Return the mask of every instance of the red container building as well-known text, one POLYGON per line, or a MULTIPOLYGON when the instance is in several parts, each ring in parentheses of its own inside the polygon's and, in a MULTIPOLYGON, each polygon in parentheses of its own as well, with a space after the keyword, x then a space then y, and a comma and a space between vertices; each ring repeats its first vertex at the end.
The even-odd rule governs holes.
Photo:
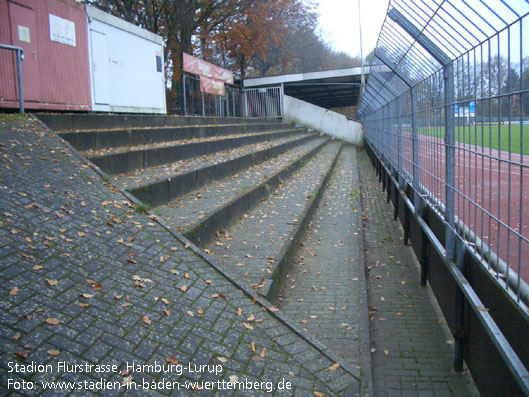
MULTIPOLYGON (((87 22, 84 6, 71 0, 0 0, 0 43, 21 47, 24 51, 24 59, 22 63, 23 94, 25 107, 31 109, 88 111, 91 107, 87 22)), ((11 108, 18 108, 18 92, 16 74, 16 57, 13 51, 0 49, 0 107, 11 108)))

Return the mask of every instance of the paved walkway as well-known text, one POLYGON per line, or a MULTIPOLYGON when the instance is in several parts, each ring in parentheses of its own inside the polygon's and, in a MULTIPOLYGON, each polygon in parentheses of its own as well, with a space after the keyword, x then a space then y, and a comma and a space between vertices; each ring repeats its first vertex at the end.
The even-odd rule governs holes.
POLYGON ((362 247, 362 233, 359 206, 359 191, 358 170, 356 166, 356 148, 350 145, 344 145, 334 171, 312 219, 311 224, 294 255, 295 260, 291 265, 289 276, 282 285, 280 309, 287 315, 292 318, 345 361, 369 374, 369 336, 367 320, 367 305, 365 293, 364 254, 362 247))
POLYGON ((429 288, 421 288, 417 261, 411 248, 403 245, 403 232, 398 221, 393 221, 393 207, 387 203, 385 194, 366 153, 363 149, 358 151, 358 163, 362 189, 361 188, 365 234, 365 255, 368 274, 368 297, 371 328, 371 344, 374 391, 376 396, 472 396, 479 395, 468 373, 459 374, 452 371, 453 349, 453 340, 440 324, 444 321, 438 306, 432 301, 429 288))
MULTIPOLYGON (((85 396, 94 393, 86 387, 97 387, 96 381, 115 381, 114 387, 130 384, 130 389, 105 390, 104 395, 146 395, 142 387, 147 382, 174 381, 173 387, 185 387, 184 381, 269 382, 259 384, 261 388, 276 387, 283 378, 292 385, 292 390, 274 390, 275 395, 310 396, 316 391, 331 395, 359 395, 359 381, 342 368, 336 368, 332 359, 296 332, 266 303, 232 282, 194 251, 194 247, 180 240, 148 216, 136 213, 128 199, 81 160, 54 135, 44 132, 40 126, 15 116, 1 115, 0 120, 0 280, 2 284, 0 303, 0 383, 3 394, 12 394, 10 379, 27 382, 35 390, 17 390, 22 395, 57 395, 69 393, 42 389, 41 381, 59 380, 77 382, 69 386, 80 387, 72 394, 85 396), (79 366, 67 373, 59 367, 60 362, 79 366), (155 364, 174 364, 171 372, 162 372, 155 364), (108 366, 86 372, 79 370, 91 364, 108 366), (30 363, 46 365, 37 371, 29 367, 30 363), (137 368, 144 364, 152 364, 152 368, 137 368), (126 363, 137 365, 127 371, 126 363)), ((205 389, 208 385, 195 385, 194 395, 263 395, 263 391, 223 390, 218 382, 213 391, 205 389)), ((172 390, 149 390, 149 395, 168 395, 172 390)), ((190 395, 190 391, 181 391, 176 395, 190 395)))

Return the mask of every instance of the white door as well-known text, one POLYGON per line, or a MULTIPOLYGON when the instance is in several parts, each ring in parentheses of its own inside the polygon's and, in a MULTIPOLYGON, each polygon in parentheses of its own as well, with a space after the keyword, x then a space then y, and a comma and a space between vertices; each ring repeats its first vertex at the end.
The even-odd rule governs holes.
POLYGON ((92 75, 94 90, 94 102, 97 104, 110 104, 110 89, 109 84, 110 64, 110 60, 108 52, 107 41, 106 34, 91 30, 91 46, 92 68, 92 75))

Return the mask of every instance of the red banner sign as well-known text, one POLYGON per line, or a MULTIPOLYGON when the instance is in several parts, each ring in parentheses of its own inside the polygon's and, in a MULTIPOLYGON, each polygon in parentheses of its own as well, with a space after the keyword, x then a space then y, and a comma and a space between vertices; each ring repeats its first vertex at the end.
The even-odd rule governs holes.
POLYGON ((225 83, 234 84, 234 77, 232 72, 230 71, 214 65, 208 62, 199 59, 188 54, 184 53, 183 56, 183 70, 186 72, 196 74, 202 76, 219 80, 225 83))
POLYGON ((200 76, 200 90, 203 92, 212 94, 220 96, 225 96, 225 87, 224 82, 219 80, 203 76, 200 76))

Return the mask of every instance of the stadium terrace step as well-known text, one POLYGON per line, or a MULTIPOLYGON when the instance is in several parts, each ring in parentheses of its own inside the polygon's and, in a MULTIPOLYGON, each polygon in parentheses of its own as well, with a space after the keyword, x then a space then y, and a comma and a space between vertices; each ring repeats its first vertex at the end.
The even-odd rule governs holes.
MULTIPOLYGON (((243 186, 242 191, 230 200, 214 210, 214 205, 211 206, 211 212, 197 223, 194 227, 189 229, 184 235, 201 247, 207 244, 216 236, 218 230, 228 227, 231 223, 244 214, 264 199, 272 192, 292 174, 301 167, 321 149, 328 140, 328 138, 320 138, 309 143, 307 147, 299 155, 297 151, 283 155, 277 162, 278 164, 287 163, 287 164, 256 184, 243 186), (287 161, 297 154, 292 161, 287 161)), ((265 170, 265 166, 260 164, 252 168, 254 174, 259 175, 257 168, 265 170)))
POLYGON ((110 149, 92 150, 82 153, 104 171, 111 175, 130 172, 140 169, 162 165, 190 158, 209 154, 241 146, 275 139, 306 131, 306 129, 287 129, 270 132, 247 133, 231 135, 218 139, 218 137, 198 138, 137 146, 132 148, 128 146, 110 149))
POLYGON ((306 132, 293 134, 266 142, 261 142, 202 156, 175 162, 167 165, 140 170, 132 173, 124 174, 114 177, 115 181, 134 195, 143 202, 155 207, 166 203, 181 195, 196 189, 211 181, 223 178, 283 153, 288 150, 315 138, 316 134, 306 132))
POLYGON ((218 232, 216 239, 206 246, 206 252, 237 276, 241 280, 272 301, 279 287, 280 277, 284 274, 286 261, 292 246, 296 244, 326 182, 341 149, 342 142, 333 141, 328 143, 298 171, 282 182, 276 190, 265 200, 243 215, 239 221, 226 229, 218 232))
MULTIPOLYGON (((294 162, 301 166, 303 159, 307 159, 318 151, 327 140, 326 138, 316 138, 308 141, 279 155, 219 180, 212 181, 202 187, 177 198, 155 209, 155 213, 165 220, 166 224, 179 231, 188 232, 195 228, 200 224, 207 223, 211 218, 215 218, 215 214, 231 207, 237 213, 241 213, 241 197, 247 195, 251 195, 252 199, 248 198, 245 207, 249 208, 271 191, 270 182, 275 176, 283 173, 289 169, 294 172, 294 162), (259 194, 250 194, 256 190, 259 190, 259 194)), ((226 214, 226 219, 236 218, 241 215, 226 214)), ((216 224, 215 230, 222 228, 216 224)), ((202 246, 206 240, 202 237, 202 246)))
POLYGON ((130 128, 91 130, 85 130, 73 132, 61 132, 59 135, 73 145, 77 150, 84 151, 94 149, 101 149, 128 146, 142 145, 202 137, 210 137, 236 134, 239 133, 250 133, 283 130, 286 128, 292 128, 292 125, 273 122, 275 123, 259 123, 237 124, 212 125, 175 126, 130 128))
POLYGON ((276 123, 281 125, 282 121, 280 118, 252 118, 230 117, 192 117, 157 115, 132 115, 110 114, 59 114, 43 113, 36 116, 51 129, 57 133, 81 131, 86 130, 121 129, 148 127, 176 127, 189 126, 212 125, 255 124, 265 123, 272 124, 276 123))

